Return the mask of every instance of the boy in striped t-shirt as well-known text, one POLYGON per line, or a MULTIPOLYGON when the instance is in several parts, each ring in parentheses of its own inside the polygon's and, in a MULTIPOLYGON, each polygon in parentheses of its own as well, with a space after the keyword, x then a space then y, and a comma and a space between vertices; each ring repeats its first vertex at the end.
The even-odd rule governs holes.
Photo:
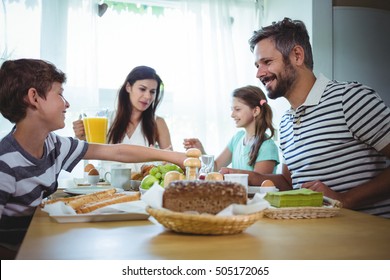
POLYGON ((308 33, 303 22, 286 18, 281 21, 256 31, 249 41, 251 50, 254 54, 257 71, 256 75, 265 86, 271 99, 285 97, 292 107, 282 117, 280 128, 280 144, 283 155, 282 174, 268 175, 251 173, 249 178, 252 183, 258 183, 270 178, 280 189, 307 188, 322 192, 327 196, 341 201, 345 207, 384 217, 390 218, 390 168, 386 162, 390 157, 390 111, 374 90, 361 84, 331 81, 321 75, 315 77, 313 70, 313 58, 308 33))
POLYGON ((81 159, 92 159, 125 162, 144 162, 157 160, 168 161, 181 165, 186 157, 184 153, 180 153, 134 145, 120 144, 107 145, 90 143, 69 137, 63 137, 56 135, 53 131, 64 127, 65 114, 70 105, 64 97, 62 85, 66 80, 66 75, 50 63, 35 59, 21 59, 12 61, 5 61, 0 68, 0 113, 15 125, 11 132, 2 139, 0 144, 0 259, 9 259, 15 257, 16 252, 23 239, 35 210, 42 200, 56 191, 58 186, 57 179, 61 170, 71 171, 81 159))

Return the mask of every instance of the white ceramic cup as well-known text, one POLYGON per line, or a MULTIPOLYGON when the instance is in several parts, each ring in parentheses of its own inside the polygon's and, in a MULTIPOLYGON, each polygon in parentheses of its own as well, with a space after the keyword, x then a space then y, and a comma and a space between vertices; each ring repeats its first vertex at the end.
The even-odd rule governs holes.
POLYGON ((117 166, 113 165, 115 166, 111 166, 111 170, 110 172, 106 172, 104 177, 106 181, 109 181, 113 187, 118 188, 124 189, 128 189, 130 187, 131 173, 131 168, 129 168, 125 166, 117 166))
POLYGON ((245 188, 248 193, 248 174, 224 174, 224 180, 227 181, 234 182, 242 184, 245 188))
POLYGON ((93 185, 97 185, 97 184, 99 181, 100 180, 100 176, 98 175, 87 175, 87 180, 89 184, 93 185))

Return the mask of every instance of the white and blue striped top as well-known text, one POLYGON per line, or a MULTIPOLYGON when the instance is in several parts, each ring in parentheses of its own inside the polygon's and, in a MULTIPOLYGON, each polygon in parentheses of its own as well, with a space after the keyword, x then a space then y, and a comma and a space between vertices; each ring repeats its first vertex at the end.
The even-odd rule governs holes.
MULTIPOLYGON (((335 191, 342 192, 355 187, 373 178, 387 167, 386 158, 378 152, 390 143, 390 111, 374 90, 356 82, 343 82, 331 81, 320 75, 304 103, 295 110, 288 110, 282 118, 280 128, 280 143, 284 162, 291 172, 293 188, 299 188, 303 183, 316 180, 320 180, 335 191)), ((375 204, 368 204, 363 208, 357 209, 368 213, 390 218, 390 198, 375 204)))
POLYGON ((38 159, 32 156, 23 149, 18 143, 13 136, 13 131, 12 131, 0 141, 0 245, 5 246, 11 249, 17 249, 21 242, 24 236, 36 207, 41 203, 42 199, 48 196, 56 191, 58 186, 57 178, 61 170, 71 171, 82 158, 86 152, 88 147, 87 142, 74 139, 70 137, 62 137, 50 132, 44 143, 44 154, 42 158, 38 159))

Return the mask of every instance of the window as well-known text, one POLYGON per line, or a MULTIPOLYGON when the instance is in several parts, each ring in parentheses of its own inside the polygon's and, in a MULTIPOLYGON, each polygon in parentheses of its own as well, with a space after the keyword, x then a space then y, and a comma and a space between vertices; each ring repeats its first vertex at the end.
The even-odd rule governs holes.
MULTIPOLYGON (((41 15, 40 10, 40 1, 28 5, 21 2, 3 0, 0 9, 0 63, 7 59, 11 59, 19 57, 39 57, 40 43, 40 38, 34 34, 40 34, 40 19, 41 15)), ((0 113, 0 138, 8 134, 13 125, 3 118, 0 113)))
MULTIPOLYGON (((257 17, 259 4, 249 0, 211 1, 202 0, 180 1, 104 1, 108 6, 106 13, 99 18, 97 7, 98 1, 82 0, 62 1, 58 0, 44 1, 3 0, 5 26, 0 26, 0 34, 6 45, 0 43, 0 54, 4 50, 8 51, 9 58, 36 57, 51 61, 67 74, 68 80, 65 86, 65 95, 72 107, 67 112, 66 128, 56 132, 62 135, 73 135, 72 123, 86 106, 114 109, 116 102, 116 93, 129 71, 137 65, 147 65, 155 68, 164 81, 165 87, 165 95, 157 114, 165 118, 170 129, 174 150, 183 150, 182 143, 184 137, 197 137, 201 139, 208 153, 217 155, 221 152, 236 129, 230 115, 231 92, 234 88, 259 83, 255 78, 255 70, 247 41, 255 27, 259 26, 257 17)), ((0 117, 0 138, 9 132, 10 125, 0 117)))

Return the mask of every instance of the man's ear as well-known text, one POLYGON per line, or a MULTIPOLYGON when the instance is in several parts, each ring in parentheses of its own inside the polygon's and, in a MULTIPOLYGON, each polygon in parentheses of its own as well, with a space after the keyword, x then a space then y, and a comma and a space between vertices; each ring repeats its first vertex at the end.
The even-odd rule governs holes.
POLYGON ((291 54, 291 60, 296 66, 300 66, 304 64, 304 58, 305 54, 304 50, 301 46, 297 45, 292 49, 291 54))

